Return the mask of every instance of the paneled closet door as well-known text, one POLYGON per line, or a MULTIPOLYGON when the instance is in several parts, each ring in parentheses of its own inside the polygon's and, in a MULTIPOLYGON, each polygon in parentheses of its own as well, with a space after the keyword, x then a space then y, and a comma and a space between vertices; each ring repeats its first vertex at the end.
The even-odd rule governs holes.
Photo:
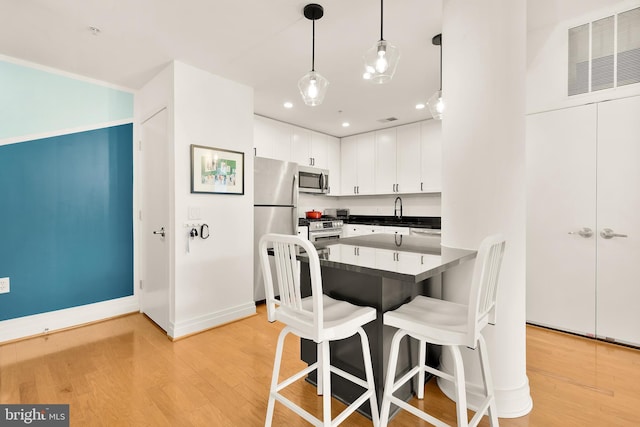
POLYGON ((598 104, 598 109, 597 216, 598 220, 597 273, 597 336, 604 338, 611 338, 624 343, 640 345, 640 97, 632 97, 598 104), (606 229, 613 230, 608 234, 620 234, 628 237, 616 236, 604 239, 600 234, 606 229))
POLYGON ((587 105, 573 108, 536 114, 527 116, 527 322, 587 335, 595 335, 596 259, 596 127, 597 105, 587 105), (587 229, 593 230, 592 236, 587 229))

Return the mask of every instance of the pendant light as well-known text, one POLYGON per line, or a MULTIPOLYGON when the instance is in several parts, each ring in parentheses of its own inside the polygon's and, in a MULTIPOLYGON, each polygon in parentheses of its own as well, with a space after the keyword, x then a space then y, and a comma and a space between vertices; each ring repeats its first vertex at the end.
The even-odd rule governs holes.
POLYGON ((442 96, 442 34, 438 34, 432 38, 432 44, 440 47, 440 89, 437 91, 429 98, 428 103, 429 109, 434 119, 441 120, 445 109, 445 105, 442 96))
POLYGON ((305 74, 298 82, 298 86, 303 99, 306 105, 313 106, 321 104, 325 96, 329 83, 327 79, 315 71, 314 65, 315 57, 315 21, 319 19, 323 16, 323 7, 318 4, 307 4, 304 8, 303 12, 305 17, 312 21, 312 64, 311 71, 305 74))
POLYGON ((400 52, 398 48, 384 40, 383 35, 383 0, 380 0, 380 40, 374 44, 374 46, 367 51, 363 57, 364 61, 365 69, 363 76, 364 79, 374 83, 381 84, 385 83, 391 80, 395 72, 400 56, 400 52))

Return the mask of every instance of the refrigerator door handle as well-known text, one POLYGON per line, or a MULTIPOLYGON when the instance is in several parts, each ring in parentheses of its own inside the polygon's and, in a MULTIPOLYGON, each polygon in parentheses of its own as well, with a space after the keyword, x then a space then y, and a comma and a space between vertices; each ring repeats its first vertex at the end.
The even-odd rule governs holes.
POLYGON ((297 183, 297 173, 293 175, 292 186, 292 201, 293 205, 292 210, 292 234, 297 236, 297 229, 298 225, 297 214, 298 199, 299 195, 297 183))

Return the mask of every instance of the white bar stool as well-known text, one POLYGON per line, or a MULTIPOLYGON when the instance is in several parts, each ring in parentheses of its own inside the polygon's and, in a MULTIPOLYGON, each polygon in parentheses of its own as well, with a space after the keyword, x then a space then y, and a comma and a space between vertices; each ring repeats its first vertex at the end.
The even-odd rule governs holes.
POLYGON ((376 319, 376 312, 375 308, 357 306, 347 302, 333 299, 323 294, 321 272, 319 258, 315 247, 308 241, 292 235, 266 234, 260 239, 259 248, 262 269, 265 281, 267 313, 269 322, 279 321, 287 325, 281 332, 278 339, 266 417, 265 426, 271 426, 276 401, 281 403, 315 426, 336 426, 342 422, 360 406, 368 400, 371 406, 372 420, 375 427, 379 427, 379 416, 368 337, 361 326, 376 319), (283 381, 279 383, 279 374, 285 337, 290 333, 314 341, 318 348, 318 361, 283 381), (356 334, 360 334, 366 377, 366 381, 354 376, 330 364, 330 341, 348 338, 356 334), (314 370, 317 370, 318 393, 323 395, 323 416, 321 420, 282 395, 280 391, 314 370), (331 373, 336 374, 362 387, 366 390, 351 404, 334 419, 331 419, 331 373), (308 254, 312 293, 310 297, 301 298, 299 263, 296 256, 302 249, 308 254), (276 300, 270 258, 275 261, 275 275, 280 291, 280 298, 276 300), (273 257, 269 257, 268 250, 273 247, 273 257))
POLYGON ((384 314, 384 324, 398 329, 392 340, 381 409, 381 426, 385 427, 388 422, 391 403, 436 426, 449 426, 444 422, 392 395, 397 389, 418 374, 418 398, 423 400, 425 371, 455 384, 457 426, 477 426, 484 414, 488 412, 491 427, 498 427, 498 418, 486 344, 481 332, 488 323, 495 324, 495 307, 498 278, 506 241, 501 236, 493 235, 484 239, 480 246, 474 268, 469 298, 467 305, 421 296, 395 310, 384 314), (466 389, 463 363, 459 346, 465 346, 474 349, 478 346, 484 386, 485 398, 470 422, 467 416, 466 389), (395 377, 400 341, 407 335, 420 341, 418 365, 396 381, 395 377), (449 348, 453 356, 454 367, 452 375, 426 365, 425 360, 426 345, 428 342, 449 348))

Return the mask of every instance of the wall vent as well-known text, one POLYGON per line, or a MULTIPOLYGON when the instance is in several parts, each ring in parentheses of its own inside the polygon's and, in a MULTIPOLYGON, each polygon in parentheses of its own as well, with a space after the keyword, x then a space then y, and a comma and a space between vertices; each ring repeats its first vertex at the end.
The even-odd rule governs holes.
POLYGON ((569 96, 617 87, 640 82, 640 7, 631 10, 568 29, 568 92, 569 96))
POLYGON ((392 122, 398 120, 398 118, 394 117, 390 117, 386 118, 380 119, 377 121, 383 123, 392 122))

